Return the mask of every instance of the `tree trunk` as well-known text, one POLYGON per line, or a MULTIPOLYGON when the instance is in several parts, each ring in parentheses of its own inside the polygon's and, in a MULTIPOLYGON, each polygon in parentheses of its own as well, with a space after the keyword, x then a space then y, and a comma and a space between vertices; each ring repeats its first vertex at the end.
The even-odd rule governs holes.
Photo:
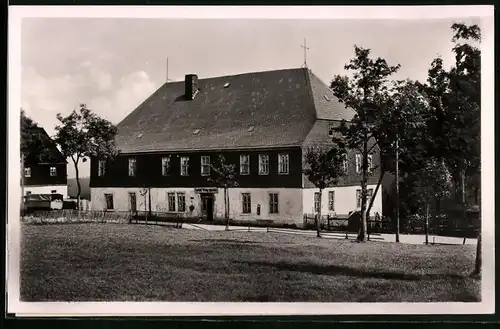
POLYGON ((79 214, 80 210, 80 202, 81 190, 81 186, 79 178, 79 174, 78 163, 74 162, 75 168, 75 173, 77 185, 77 214, 79 214))
POLYGON ((225 230, 228 231, 229 229, 229 213, 228 196, 228 190, 226 186, 224 189, 224 195, 225 213, 226 225, 225 230))
POLYGON ((25 206, 25 202, 24 193, 25 195, 24 189, 25 181, 24 164, 25 158, 24 153, 21 153, 21 218, 24 218, 25 206))
POLYGON ((473 274, 478 275, 482 274, 481 273, 482 267, 482 245, 481 247, 482 242, 482 238, 481 230, 479 230, 478 233, 477 247, 476 256, 475 269, 473 274))
POLYGON ((362 196, 361 205, 361 223, 357 240, 361 242, 367 242, 367 237, 366 233, 367 231, 367 216, 366 209, 367 203, 366 205, 367 193, 367 182, 368 170, 367 166, 368 154, 367 155, 368 149, 368 144, 367 137, 365 131, 365 139, 363 143, 362 175, 361 184, 361 198, 362 196))
POLYGON ((425 226, 425 244, 428 245, 429 231, 429 203, 426 203, 426 209, 425 226))
POLYGON ((151 203, 151 188, 148 188, 148 215, 150 218, 152 214, 151 203))
POLYGON ((319 208, 318 212, 316 216, 317 216, 316 224, 317 236, 319 239, 321 236, 320 232, 321 230, 321 219, 322 195, 322 189, 319 189, 319 208))
POLYGON ((378 182, 371 199, 367 211, 367 216, 369 217, 371 209, 373 205, 374 201, 382 182, 385 172, 384 170, 381 170, 378 182))

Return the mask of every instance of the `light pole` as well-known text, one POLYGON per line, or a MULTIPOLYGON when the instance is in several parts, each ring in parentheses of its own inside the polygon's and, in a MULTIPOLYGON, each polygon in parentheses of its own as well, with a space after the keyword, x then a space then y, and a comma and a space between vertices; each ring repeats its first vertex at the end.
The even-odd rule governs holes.
POLYGON ((396 169, 396 242, 400 241, 400 228, 399 207, 399 137, 397 133, 396 138, 396 161, 395 165, 396 169))

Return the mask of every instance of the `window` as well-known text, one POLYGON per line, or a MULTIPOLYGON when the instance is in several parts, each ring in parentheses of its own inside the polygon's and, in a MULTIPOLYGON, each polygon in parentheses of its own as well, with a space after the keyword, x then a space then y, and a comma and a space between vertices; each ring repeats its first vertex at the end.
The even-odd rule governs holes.
POLYGON ((319 213, 320 211, 320 194, 319 192, 315 192, 314 195, 314 208, 316 213, 319 213))
POLYGON ((270 193, 269 196, 269 213, 271 214, 275 214, 279 213, 279 204, 278 193, 270 193))
POLYGON ((181 176, 188 176, 189 172, 189 157, 182 157, 180 158, 181 164, 181 173, 180 171, 181 176))
POLYGON ((185 212, 186 210, 185 198, 185 194, 183 193, 177 193, 178 209, 179 212, 185 212))
POLYGON ((373 168, 372 154, 370 154, 367 156, 368 160, 368 171, 371 171, 373 168))
POLYGON ((357 153, 359 154, 356 154, 356 160, 355 158, 356 164, 356 173, 360 173, 361 169, 361 154, 357 153))
POLYGON ((129 176, 136 176, 136 159, 134 158, 129 158, 128 167, 128 172, 129 176))
POLYGON ((210 157, 208 156, 201 156, 201 175, 204 176, 209 176, 210 174, 210 157))
POLYGON ((287 154, 279 154, 278 157, 278 163, 279 169, 278 167, 279 174, 288 174, 289 172, 289 155, 287 154))
POLYGON ((242 193, 242 213, 246 214, 250 214, 251 212, 251 194, 249 193, 242 193))
POLYGON ((24 167, 24 176, 27 177, 31 177, 31 169, 30 167, 26 167, 25 169, 24 167))
POLYGON ((249 175, 250 171, 250 162, 249 155, 240 155, 240 175, 249 175))
MULTIPOLYGON (((357 201, 356 206, 357 208, 361 208, 362 199, 361 195, 362 197, 361 189, 357 189, 359 190, 356 190, 356 197, 357 201)), ((367 194, 367 207, 368 205, 369 204, 373 194, 373 189, 368 189, 367 194)))
POLYGON ((57 172, 56 167, 50 167, 50 176, 52 176, 52 177, 57 175, 57 172))
POLYGON ((176 210, 175 193, 167 193, 168 205, 168 211, 173 212, 177 211, 176 210))
POLYGON ((268 175, 269 173, 269 156, 266 154, 260 154, 259 157, 259 175, 268 175))
POLYGON ((345 155, 343 156, 342 165, 343 173, 346 174, 348 173, 348 160, 347 155, 345 155))
POLYGON ((113 194, 105 194, 106 210, 112 210, 114 209, 113 194))
POLYGON ((333 191, 329 191, 328 194, 328 207, 329 211, 334 211, 334 204, 335 192, 333 191))
POLYGON ((53 194, 57 193, 57 190, 51 190, 51 194, 53 194))
POLYGON ((170 156, 165 156, 167 157, 162 157, 162 176, 166 176, 170 174, 170 156))
POLYGON ((30 195, 33 193, 30 191, 26 191, 26 195, 30 195))
POLYGON ((104 176, 105 174, 106 165, 106 161, 101 159, 101 160, 98 161, 98 176, 104 176))

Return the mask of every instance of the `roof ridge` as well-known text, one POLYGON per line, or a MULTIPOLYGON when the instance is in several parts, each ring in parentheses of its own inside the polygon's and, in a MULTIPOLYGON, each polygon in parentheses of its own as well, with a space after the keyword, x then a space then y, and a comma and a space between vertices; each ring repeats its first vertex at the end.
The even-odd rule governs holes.
MULTIPOLYGON (((258 71, 246 72, 231 74, 218 76, 214 76, 201 78, 198 75, 199 81, 204 80, 214 79, 229 78, 246 75, 258 74, 265 73, 272 73, 288 71, 300 71, 305 69, 303 68, 281 68, 283 69, 266 70, 258 71)), ((177 82, 185 82, 183 81, 174 81, 177 82)))

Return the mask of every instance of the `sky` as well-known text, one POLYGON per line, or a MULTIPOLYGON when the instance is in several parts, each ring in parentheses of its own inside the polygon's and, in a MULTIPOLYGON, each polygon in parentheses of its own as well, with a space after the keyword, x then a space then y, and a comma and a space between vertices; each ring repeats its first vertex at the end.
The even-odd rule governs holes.
MULTIPOLYGON (((187 19, 85 18, 24 18, 22 22, 21 41, 21 105, 28 115, 51 135, 55 134, 56 114, 66 115, 83 103, 100 116, 116 124, 165 82, 168 61, 169 80, 182 81, 185 74, 197 74, 200 79, 204 78, 249 72, 301 67, 304 61, 303 42, 307 39, 307 65, 327 85, 336 74, 345 74, 344 65, 353 57, 355 45, 371 49, 373 57, 383 57, 390 65, 401 64, 401 69, 392 78, 425 80, 430 63, 438 56, 442 57, 446 66, 453 65, 451 25, 455 22, 481 24, 477 18, 465 18, 434 20, 382 20, 350 19, 309 20, 187 19)), ((79 167, 81 178, 89 175, 88 162, 79 167)), ((74 169, 71 163, 68 167, 68 177, 74 177, 74 169)))

